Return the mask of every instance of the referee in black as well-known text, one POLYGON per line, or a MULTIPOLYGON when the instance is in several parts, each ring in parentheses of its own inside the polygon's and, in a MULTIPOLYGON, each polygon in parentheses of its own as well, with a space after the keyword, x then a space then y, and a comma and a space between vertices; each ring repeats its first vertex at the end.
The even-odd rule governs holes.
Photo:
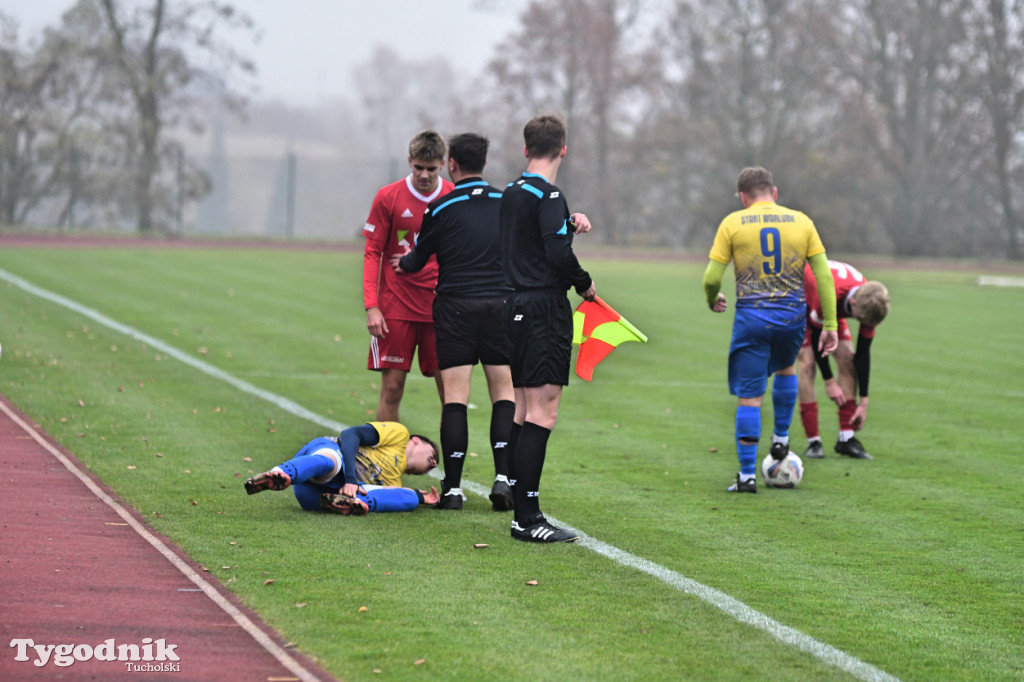
POLYGON ((589 274, 581 267, 572 249, 573 236, 591 230, 590 222, 583 213, 570 214, 565 197, 554 183, 562 159, 566 153, 566 126, 561 116, 543 115, 530 120, 524 128, 526 171, 506 188, 501 199, 500 222, 501 250, 505 277, 515 290, 505 306, 505 323, 512 341, 511 370, 516 402, 515 421, 511 437, 512 449, 511 465, 515 517, 511 527, 512 539, 535 542, 574 542, 579 536, 549 523, 539 509, 539 487, 549 436, 554 426, 563 387, 568 385, 573 335, 573 311, 566 293, 571 285, 582 298, 593 301, 596 288, 589 274))
POLYGON ((507 447, 515 409, 509 362, 509 340, 502 321, 505 300, 512 291, 502 272, 499 236, 499 203, 502 192, 481 179, 489 144, 487 138, 473 132, 453 136, 448 143, 448 173, 456 188, 428 205, 415 247, 403 256, 392 256, 392 265, 398 273, 422 270, 431 255, 436 254, 439 272, 433 311, 437 354, 444 395, 440 432, 444 474, 441 497, 435 506, 439 509, 462 509, 464 499, 460 482, 468 444, 467 410, 473 366, 482 363, 492 404, 490 434, 496 476, 489 497, 496 512, 512 509, 507 447))

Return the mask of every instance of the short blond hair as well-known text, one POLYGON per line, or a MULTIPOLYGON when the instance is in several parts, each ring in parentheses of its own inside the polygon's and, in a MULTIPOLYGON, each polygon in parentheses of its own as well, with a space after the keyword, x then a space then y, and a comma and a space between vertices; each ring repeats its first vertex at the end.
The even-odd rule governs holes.
POLYGON ((419 132, 410 142, 409 147, 409 159, 427 162, 434 162, 443 163, 445 159, 447 151, 446 143, 439 133, 430 129, 419 132))
POLYGON ((886 317, 890 311, 891 303, 889 293, 884 285, 876 281, 868 281, 857 289, 854 295, 854 311, 858 320, 863 324, 872 327, 878 326, 886 317))

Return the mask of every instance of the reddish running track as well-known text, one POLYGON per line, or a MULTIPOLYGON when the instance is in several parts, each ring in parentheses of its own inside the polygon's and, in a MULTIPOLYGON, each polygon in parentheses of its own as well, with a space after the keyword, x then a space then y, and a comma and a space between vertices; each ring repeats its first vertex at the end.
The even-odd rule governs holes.
MULTIPOLYGON (((194 680, 283 682, 297 680, 308 682, 335 679, 292 648, 174 545, 146 525, 138 514, 124 505, 77 461, 0 396, 0 630, 0 680, 194 680), (143 659, 149 651, 152 661, 97 660, 119 656, 122 645, 134 645, 143 659), (31 645, 77 645, 52 651, 45 665, 35 665, 42 657, 31 645), (65 666, 55 664, 60 652, 65 666)), ((132 646, 124 647, 124 658, 131 657, 132 646)))

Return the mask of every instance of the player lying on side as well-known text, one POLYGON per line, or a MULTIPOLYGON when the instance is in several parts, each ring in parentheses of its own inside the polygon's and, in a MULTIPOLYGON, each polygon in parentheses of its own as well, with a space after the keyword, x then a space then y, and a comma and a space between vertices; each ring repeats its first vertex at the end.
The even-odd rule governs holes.
POLYGON ((396 422, 371 422, 344 429, 338 437, 321 437, 313 439, 301 448, 292 459, 245 481, 245 491, 250 495, 267 490, 279 491, 291 487, 301 507, 306 510, 323 510, 339 514, 360 516, 372 512, 411 511, 421 504, 435 505, 439 497, 433 485, 430 492, 402 487, 402 474, 423 475, 436 467, 438 462, 437 446, 426 437, 410 434, 406 427, 396 422))
POLYGON ((876 328, 886 317, 890 309, 890 298, 886 287, 877 281, 868 281, 854 266, 838 261, 828 261, 836 289, 839 344, 834 354, 838 368, 838 381, 833 376, 829 361, 815 351, 821 328, 821 308, 812 271, 805 270, 805 290, 808 314, 805 340, 798 356, 798 388, 801 419, 809 444, 802 456, 816 459, 824 456, 818 425, 818 407, 814 385, 816 365, 820 368, 828 398, 838 405, 839 433, 834 449, 836 453, 856 459, 873 459, 854 434, 863 427, 867 417, 870 368, 870 349, 876 328), (855 351, 846 318, 854 318, 860 321, 855 351))

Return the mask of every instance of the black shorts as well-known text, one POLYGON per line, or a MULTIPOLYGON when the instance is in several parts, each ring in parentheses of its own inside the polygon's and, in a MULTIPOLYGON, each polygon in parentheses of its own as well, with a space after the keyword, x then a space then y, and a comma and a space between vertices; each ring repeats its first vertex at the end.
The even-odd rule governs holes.
POLYGON ((433 303, 433 313, 437 356, 439 369, 468 365, 476 365, 478 361, 487 365, 509 365, 510 343, 503 324, 504 297, 464 297, 438 294, 433 303))
POLYGON ((518 292, 509 297, 505 307, 505 322, 512 342, 511 365, 512 380, 515 387, 536 387, 548 384, 568 386, 571 361, 573 327, 572 308, 565 292, 556 290, 518 292))

